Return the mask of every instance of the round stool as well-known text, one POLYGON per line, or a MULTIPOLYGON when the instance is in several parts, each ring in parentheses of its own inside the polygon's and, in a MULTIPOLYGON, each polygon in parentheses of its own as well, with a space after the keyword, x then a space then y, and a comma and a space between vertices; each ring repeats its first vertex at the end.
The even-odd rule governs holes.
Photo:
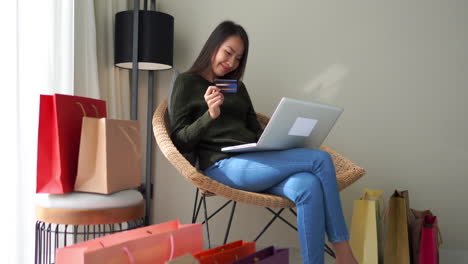
POLYGON ((36 219, 37 219, 35 231, 35 264, 55 263, 56 249, 62 247, 113 233, 132 229, 144 226, 144 220, 145 212, 143 195, 135 190, 127 190, 108 195, 75 192, 66 194, 36 194, 36 219))

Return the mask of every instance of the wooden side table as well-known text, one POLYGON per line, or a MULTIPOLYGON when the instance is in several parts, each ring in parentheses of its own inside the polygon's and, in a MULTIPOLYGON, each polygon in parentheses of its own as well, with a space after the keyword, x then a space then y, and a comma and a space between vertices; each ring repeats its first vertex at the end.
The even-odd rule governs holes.
POLYGON ((76 192, 62 195, 52 194, 37 194, 36 209, 35 246, 35 264, 49 264, 55 262, 55 255, 58 248, 117 232, 128 230, 144 226, 145 209, 143 196, 137 190, 125 190, 114 194, 106 195, 76 192))

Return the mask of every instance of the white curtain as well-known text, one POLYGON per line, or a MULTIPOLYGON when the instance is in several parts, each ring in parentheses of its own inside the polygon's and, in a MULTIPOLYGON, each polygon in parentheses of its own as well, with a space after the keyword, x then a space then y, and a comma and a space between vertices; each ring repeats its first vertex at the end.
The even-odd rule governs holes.
POLYGON ((3 54, 7 54, 7 61, 2 62, 2 90, 6 93, 2 94, 2 114, 7 117, 2 124, 2 144, 1 150, 2 186, 1 195, 2 200, 7 206, 2 208, 1 227, 5 232, 1 239, 2 243, 1 248, 2 263, 33 263, 34 259, 35 223, 34 206, 36 175, 38 116, 40 94, 51 94, 55 93, 72 94, 73 90, 73 0, 49 0, 45 1, 25 0, 5 1, 2 18, 2 33, 7 35, 1 40, 7 49, 2 48, 3 54))
POLYGON ((107 103, 108 118, 130 119, 130 71, 125 69, 119 69, 114 66, 114 26, 115 14, 120 11, 129 10, 128 0, 82 0, 76 1, 75 34, 75 95, 104 99, 107 103))
POLYGON ((17 192, 19 183, 17 175, 18 175, 18 105, 17 98, 18 78, 18 64, 17 60, 18 46, 17 34, 18 22, 17 5, 15 1, 7 1, 2 6, 4 13, 0 18, 0 32, 2 32, 2 40, 0 43, 0 48, 2 51, 3 61, 0 65, 2 91, 2 101, 0 104, 0 111, 2 114, 2 123, 0 131, 0 165, 2 169, 2 189, 0 192, 0 198, 3 203, 2 214, 0 218, 0 227, 4 229, 3 235, 0 239, 0 253, 2 257, 2 262, 9 263, 17 263, 18 245, 19 240, 17 236, 18 225, 16 221, 19 217, 19 212, 17 204, 18 196, 17 192))
POLYGON ((35 197, 37 150, 37 140, 39 105, 40 94, 51 94, 55 93, 74 94, 74 80, 81 84, 76 94, 83 92, 84 96, 97 97, 108 100, 109 116, 128 119, 129 105, 128 70, 116 70, 113 66, 113 23, 114 15, 117 10, 127 10, 127 1, 96 1, 96 7, 99 13, 97 21, 92 15, 93 5, 92 1, 86 1, 85 12, 81 26, 88 27, 87 31, 77 31, 80 41, 74 42, 75 0, 48 0, 44 1, 26 0, 17 1, 7 1, 2 5, 4 12, 0 19, 2 60, 1 66, 2 102, 0 106, 2 115, 0 156, 2 175, 0 196, 3 203, 1 222, 2 234, 0 248, 3 263, 33 263, 35 250, 35 197), (80 57, 78 66, 83 67, 77 69, 73 59, 85 53, 87 57, 80 57), (76 47, 81 54, 73 54, 76 47), (93 25, 96 29, 97 34, 92 31, 93 25), (102 73, 103 74, 98 81, 97 76, 102 73))
POLYGON ((74 89, 75 95, 89 97, 97 99, 100 98, 97 64, 96 35, 96 28, 94 7, 93 0, 80 0, 75 2, 75 56, 74 89))

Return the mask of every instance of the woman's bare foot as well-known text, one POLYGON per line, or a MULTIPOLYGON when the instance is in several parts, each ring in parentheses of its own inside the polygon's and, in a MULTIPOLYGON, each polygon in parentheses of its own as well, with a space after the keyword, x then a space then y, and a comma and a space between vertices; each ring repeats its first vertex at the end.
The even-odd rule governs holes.
POLYGON ((332 243, 332 247, 334 252, 335 252, 336 258, 336 264, 358 264, 357 260, 354 257, 350 246, 348 242, 349 241, 342 241, 340 242, 332 243))

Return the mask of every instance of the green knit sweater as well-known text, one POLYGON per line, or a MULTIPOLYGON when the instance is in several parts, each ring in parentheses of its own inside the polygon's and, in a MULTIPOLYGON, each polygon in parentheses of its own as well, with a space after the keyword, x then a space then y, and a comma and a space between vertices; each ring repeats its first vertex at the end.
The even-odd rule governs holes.
POLYGON ((256 113, 244 84, 240 80, 238 83, 238 89, 237 93, 224 93, 224 102, 221 106, 221 113, 219 118, 212 120, 208 112, 208 107, 204 99, 204 95, 208 87, 215 84, 208 81, 199 75, 190 73, 181 73, 175 81, 170 101, 171 138, 181 153, 194 152, 198 155, 200 169, 204 170, 219 160, 239 154, 240 153, 226 153, 221 151, 222 147, 256 142, 262 133, 262 129, 256 118, 256 113))

